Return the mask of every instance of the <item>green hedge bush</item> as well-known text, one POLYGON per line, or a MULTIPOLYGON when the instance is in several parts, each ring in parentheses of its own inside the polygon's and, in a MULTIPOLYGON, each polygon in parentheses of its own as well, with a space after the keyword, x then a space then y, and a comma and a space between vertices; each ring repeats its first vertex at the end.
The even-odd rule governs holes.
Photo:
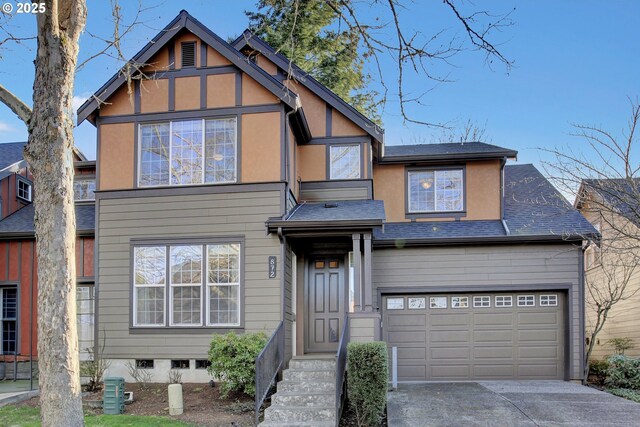
POLYGON ((606 383, 608 387, 627 389, 640 390, 640 359, 632 358, 621 355, 616 355, 608 358, 609 367, 607 370, 607 376, 606 383))
POLYGON ((347 395, 350 408, 356 416, 359 426, 379 426, 383 418, 386 405, 386 395, 388 384, 388 356, 386 343, 382 342, 356 343, 348 343, 347 352, 347 395))
POLYGON ((607 372, 609 368, 609 362, 605 359, 600 360, 589 360, 589 376, 595 380, 597 384, 604 384, 607 376, 607 372))
POLYGON ((226 398, 230 392, 242 392, 251 397, 255 397, 255 360, 266 344, 267 336, 263 333, 254 333, 236 334, 231 332, 224 335, 214 335, 211 342, 209 353, 209 359, 211 366, 207 368, 208 372, 221 383, 221 397, 226 398))
POLYGON ((621 388, 611 388, 606 390, 612 394, 638 403, 640 403, 640 391, 621 388))

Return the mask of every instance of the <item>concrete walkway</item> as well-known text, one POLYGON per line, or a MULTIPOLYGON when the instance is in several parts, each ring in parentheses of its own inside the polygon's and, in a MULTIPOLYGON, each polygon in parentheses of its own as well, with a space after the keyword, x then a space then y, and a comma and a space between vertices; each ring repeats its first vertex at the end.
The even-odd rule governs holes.
POLYGON ((588 387, 561 381, 493 381, 487 382, 435 383, 400 385, 397 391, 388 393, 388 425, 393 427, 460 426, 488 427, 583 426, 640 426, 640 404, 629 401, 588 387))

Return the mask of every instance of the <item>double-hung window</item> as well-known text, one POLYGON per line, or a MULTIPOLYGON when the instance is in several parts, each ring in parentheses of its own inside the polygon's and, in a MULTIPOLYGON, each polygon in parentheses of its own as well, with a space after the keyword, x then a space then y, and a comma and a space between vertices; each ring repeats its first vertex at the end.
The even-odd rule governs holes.
POLYGON ((141 124, 139 130, 140 154, 138 183, 139 187, 203 184, 228 183, 236 181, 237 149, 237 123, 235 118, 224 118, 220 119, 203 119, 141 124))
POLYGON ((330 179, 357 179, 361 178, 361 154, 360 145, 331 145, 329 148, 330 168, 329 166, 330 179))
POLYGON ((463 169, 445 169, 443 170, 417 170, 408 172, 408 213, 460 212, 464 210, 463 169))
POLYGON ((134 247, 133 286, 134 326, 141 327, 218 327, 222 326, 233 327, 240 326, 240 243, 199 243, 134 247), (165 315, 165 308, 169 311, 169 315, 165 315))

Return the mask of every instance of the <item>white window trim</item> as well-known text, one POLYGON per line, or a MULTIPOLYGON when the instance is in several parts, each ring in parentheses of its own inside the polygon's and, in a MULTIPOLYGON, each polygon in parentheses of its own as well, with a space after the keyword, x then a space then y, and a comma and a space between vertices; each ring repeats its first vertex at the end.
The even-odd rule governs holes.
POLYGON ((139 285, 135 283, 136 248, 145 247, 162 247, 162 245, 140 245, 138 246, 134 246, 133 253, 132 281, 133 287, 133 295, 132 299, 133 303, 132 309, 133 313, 133 327, 156 328, 161 328, 166 327, 166 323, 167 315, 166 311, 167 287, 167 280, 168 280, 166 268, 166 252, 165 255, 165 262, 163 265, 165 281, 165 284, 161 285, 149 285, 147 284, 139 285), (136 288, 163 288, 163 322, 160 324, 138 324, 137 303, 137 295, 136 288))
POLYGON ((174 284, 172 281, 173 272, 171 269, 171 249, 182 246, 198 246, 200 249, 202 257, 203 245, 201 244, 195 244, 191 245, 187 244, 182 245, 168 245, 169 251, 168 258, 169 256, 169 272, 168 276, 169 290, 170 295, 168 296, 169 300, 169 326, 178 328, 183 327, 199 327, 203 326, 203 315, 202 311, 203 303, 202 299, 203 297, 203 292, 204 276, 202 276, 203 270, 202 264, 205 260, 201 257, 201 274, 202 280, 199 286, 200 290, 200 323, 174 323, 173 309, 174 307, 173 289, 177 287, 196 287, 196 284, 174 284))
POLYGON ((535 295, 518 295, 517 300, 517 306, 520 307, 535 307, 535 295), (529 298, 531 298, 532 304, 528 304, 527 302, 529 298), (525 303, 521 303, 521 297, 523 302, 525 303))
POLYGON ((352 179, 362 179, 362 148, 360 144, 332 144, 328 146, 329 152, 329 180, 352 179), (358 160, 358 178, 338 178, 333 176, 333 171, 331 159, 331 150, 335 147, 357 147, 359 155, 358 160))
POLYGON ((138 123, 137 153, 138 157, 137 164, 137 177, 136 182, 138 188, 171 187, 204 186, 202 185, 217 185, 235 183, 239 183, 238 168, 239 161, 238 156, 238 116, 229 116, 211 117, 200 119, 187 119, 138 123), (173 123, 179 121, 196 121, 201 119, 202 123, 202 182, 198 183, 182 184, 172 184, 172 147, 173 123), (204 182, 205 174, 205 154, 206 132, 206 120, 223 120, 225 119, 234 119, 235 124, 234 143, 234 157, 235 163, 234 176, 235 180, 214 182, 204 182), (164 123, 169 123, 169 156, 168 160, 169 170, 169 181, 167 184, 145 185, 141 185, 141 177, 142 147, 141 140, 142 136, 141 127, 144 125, 161 124, 164 123))
POLYGON ((418 169, 407 171, 407 201, 408 199, 407 208, 407 212, 411 214, 447 213, 449 212, 454 213, 465 212, 465 176, 464 169, 460 168, 453 168, 451 169, 424 169, 422 170, 418 169), (438 172, 443 172, 446 171, 461 171, 461 208, 458 210, 437 210, 437 176, 438 172), (424 173, 427 172, 434 172, 434 210, 411 210, 411 175, 414 174, 424 173))
POLYGON ((489 296, 473 296, 473 308, 491 308, 491 297, 489 296), (484 301, 488 301, 488 305, 483 305, 484 301))
POLYGON ((494 306, 498 308, 499 307, 500 308, 513 307, 513 297, 511 296, 503 296, 499 295, 494 297, 494 306), (500 303, 497 302, 500 297, 502 299, 500 303))
POLYGON ((558 306, 558 298, 557 294, 544 294, 539 296, 539 306, 542 307, 554 307, 558 306), (543 301, 543 297, 544 297, 548 298, 546 302, 544 304, 543 301), (551 299, 553 299, 553 303, 551 303, 551 299))
POLYGON ((467 296, 460 296, 456 297, 451 297, 451 308, 454 309, 460 309, 469 308, 469 297, 467 296), (466 300, 466 306, 459 306, 455 307, 453 302, 454 298, 458 298, 461 300, 458 302, 462 302, 462 300, 466 300))
POLYGON ((213 243, 204 245, 206 267, 205 268, 205 276, 202 283, 206 286, 206 293, 205 291, 206 300, 205 304, 206 308, 206 326, 211 327, 239 327, 242 322, 242 310, 243 306, 241 285, 242 281, 241 274, 242 276, 242 252, 243 248, 241 244, 237 242, 226 242, 222 243, 213 243), (239 250, 238 255, 238 282, 236 283, 214 284, 210 285, 208 280, 209 276, 209 267, 208 252, 209 246, 220 245, 234 245, 234 244, 238 245, 239 250), (210 288, 213 286, 220 286, 218 285, 227 286, 237 286, 238 292, 238 323, 211 323, 210 316, 210 288))
POLYGON ((23 177, 18 175, 16 179, 16 197, 21 200, 31 203, 33 199, 33 186, 31 182, 27 179, 23 177), (28 190, 28 197, 26 197, 20 196, 20 185, 21 183, 25 185, 28 190))

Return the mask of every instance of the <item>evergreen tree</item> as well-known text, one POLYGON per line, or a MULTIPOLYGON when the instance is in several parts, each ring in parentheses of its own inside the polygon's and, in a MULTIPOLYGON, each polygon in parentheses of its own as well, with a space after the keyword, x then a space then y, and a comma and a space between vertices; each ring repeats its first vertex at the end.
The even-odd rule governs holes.
POLYGON ((367 88, 370 78, 363 70, 365 56, 359 52, 360 36, 356 29, 341 24, 340 16, 329 0, 259 0, 257 4, 257 12, 245 11, 249 18, 251 31, 264 40, 302 69, 372 120, 379 122, 378 104, 375 100, 377 93, 367 88))

